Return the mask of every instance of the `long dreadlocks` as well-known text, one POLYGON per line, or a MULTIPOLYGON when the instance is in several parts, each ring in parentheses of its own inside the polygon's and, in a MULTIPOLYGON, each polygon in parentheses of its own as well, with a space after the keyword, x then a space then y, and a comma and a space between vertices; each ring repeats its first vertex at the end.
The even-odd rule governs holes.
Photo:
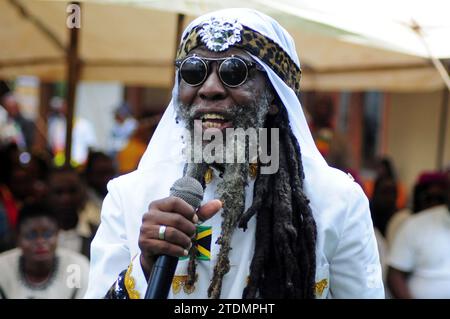
POLYGON ((283 106, 275 117, 268 116, 267 127, 280 129, 280 165, 277 173, 270 175, 259 175, 255 183, 253 203, 247 212, 242 216, 239 227, 245 229, 250 218, 256 214, 257 222, 255 251, 251 265, 249 282, 243 293, 243 298, 314 298, 316 225, 309 205, 309 201, 304 193, 303 186, 304 174, 302 165, 300 148, 290 128, 287 113, 283 106))

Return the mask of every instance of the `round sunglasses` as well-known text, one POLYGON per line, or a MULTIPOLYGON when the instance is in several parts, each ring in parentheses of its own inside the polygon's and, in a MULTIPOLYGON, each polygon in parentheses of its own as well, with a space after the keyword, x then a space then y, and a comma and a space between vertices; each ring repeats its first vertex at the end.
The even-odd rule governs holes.
POLYGON ((245 83, 248 77, 249 71, 250 68, 255 67, 260 71, 264 71, 264 69, 254 62, 249 61, 234 55, 223 58, 207 58, 198 56, 194 54, 181 60, 176 60, 175 65, 179 68, 179 72, 181 77, 185 83, 191 86, 199 86, 206 80, 209 74, 211 62, 218 62, 218 74, 222 83, 228 87, 235 88, 245 83))

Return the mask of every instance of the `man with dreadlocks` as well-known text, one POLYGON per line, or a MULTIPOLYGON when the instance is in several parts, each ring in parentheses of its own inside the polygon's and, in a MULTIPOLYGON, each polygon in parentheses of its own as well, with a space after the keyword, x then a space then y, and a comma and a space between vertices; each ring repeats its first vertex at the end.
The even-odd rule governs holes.
MULTIPOLYGON (((367 200, 360 187, 345 174, 328 166, 314 144, 299 101, 300 65, 292 38, 275 20, 256 11, 247 9, 226 9, 202 16, 193 21, 184 32, 176 60, 177 74, 172 99, 136 171, 111 181, 108 186, 109 192, 102 207, 102 221, 91 247, 91 272, 87 298, 143 298, 147 287, 147 280, 157 255, 167 255, 180 257, 168 298, 378 298, 384 297, 377 247, 367 200), (202 153, 209 146, 194 140, 198 131, 226 132, 231 128, 268 130, 268 139, 279 138, 270 148, 278 169, 270 170, 261 156, 256 161, 249 156, 243 161, 224 161, 220 153, 195 162, 199 144, 202 153), (204 189, 203 205, 196 211, 180 198, 169 196, 170 186, 184 174, 193 176, 195 172, 204 189)), ((250 141, 236 142, 236 149, 250 149, 250 141)))

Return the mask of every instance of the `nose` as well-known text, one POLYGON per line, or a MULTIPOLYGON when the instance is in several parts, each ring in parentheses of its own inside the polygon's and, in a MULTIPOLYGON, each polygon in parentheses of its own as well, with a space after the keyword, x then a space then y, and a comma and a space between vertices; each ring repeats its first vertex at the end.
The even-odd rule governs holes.
POLYGON ((37 237, 35 241, 37 245, 41 245, 45 243, 46 241, 46 239, 41 235, 37 237))
POLYGON ((227 92, 218 74, 216 66, 212 69, 203 84, 201 86, 198 92, 200 98, 207 100, 220 100, 226 97, 227 92))
POLYGON ((41 233, 35 240, 35 245, 38 247, 42 248, 42 247, 46 248, 47 243, 48 239, 46 239, 41 233))

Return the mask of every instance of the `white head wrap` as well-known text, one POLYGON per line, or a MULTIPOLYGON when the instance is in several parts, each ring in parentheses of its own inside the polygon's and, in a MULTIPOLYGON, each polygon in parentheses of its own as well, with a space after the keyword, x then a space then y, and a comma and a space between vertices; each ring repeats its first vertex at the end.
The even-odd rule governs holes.
MULTIPOLYGON (((162 173, 167 178, 175 180, 181 176, 183 166, 185 161, 182 152, 184 145, 181 138, 184 128, 182 123, 176 123, 176 114, 174 106, 178 92, 178 85, 176 81, 172 94, 172 99, 161 120, 138 166, 138 170, 154 170, 155 176, 162 173), (172 163, 173 170, 162 172, 158 171, 158 165, 162 162, 166 168, 168 163, 172 163)), ((302 158, 307 183, 309 172, 313 169, 327 164, 315 145, 299 100, 293 90, 267 65, 259 59, 252 55, 254 59, 264 67, 272 84, 286 109, 288 114, 291 128, 301 148, 302 158)), ((231 20, 236 20, 243 25, 252 29, 271 39, 284 49, 295 63, 300 66, 293 39, 284 28, 272 18, 255 10, 237 8, 239 9, 227 9, 213 12, 202 16, 191 22, 184 32, 183 36, 190 32, 190 30, 213 17, 231 20)))

